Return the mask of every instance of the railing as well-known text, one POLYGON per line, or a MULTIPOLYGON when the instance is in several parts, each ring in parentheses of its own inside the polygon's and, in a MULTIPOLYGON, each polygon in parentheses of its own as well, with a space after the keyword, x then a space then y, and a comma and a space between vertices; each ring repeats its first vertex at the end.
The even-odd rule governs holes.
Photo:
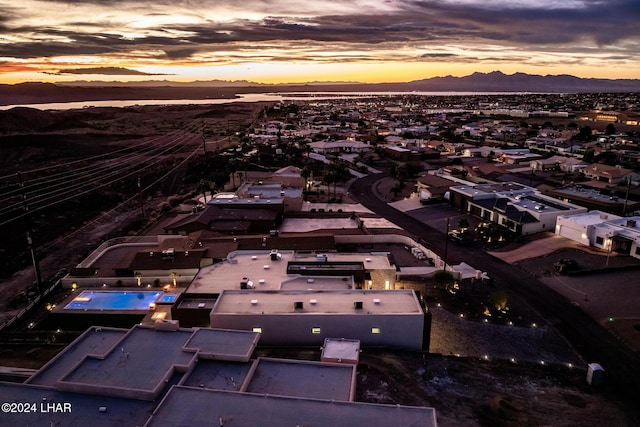
POLYGON ((78 264, 77 268, 88 268, 109 248, 117 245, 130 243, 138 243, 143 244, 145 243, 154 244, 158 241, 156 236, 124 236, 107 240, 99 246, 86 258, 78 264))
POLYGON ((44 292, 36 297, 24 308, 15 315, 9 319, 0 324, 0 331, 1 331, 10 326, 20 319, 25 315, 31 311, 36 305, 48 295, 61 285, 60 279, 53 284, 53 285, 48 288, 44 290, 44 292))

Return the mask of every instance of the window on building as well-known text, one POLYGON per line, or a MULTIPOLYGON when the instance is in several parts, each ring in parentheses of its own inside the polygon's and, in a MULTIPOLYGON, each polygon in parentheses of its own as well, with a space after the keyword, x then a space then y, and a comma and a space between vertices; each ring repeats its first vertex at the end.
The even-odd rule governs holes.
POLYGON ((254 327, 252 330, 253 332, 258 333, 262 333, 262 328, 260 327, 254 327))
POLYGON ((321 332, 321 328, 319 327, 313 327, 312 330, 312 334, 320 334, 321 332))
POLYGON ((636 246, 635 253, 636 255, 640 255, 640 246, 638 246, 637 248, 636 246))
POLYGON ((381 333, 381 329, 378 327, 372 327, 371 329, 371 333, 374 334, 379 334, 381 333))
POLYGON ((604 243, 604 238, 602 237, 596 237, 596 244, 599 245, 603 245, 604 243))

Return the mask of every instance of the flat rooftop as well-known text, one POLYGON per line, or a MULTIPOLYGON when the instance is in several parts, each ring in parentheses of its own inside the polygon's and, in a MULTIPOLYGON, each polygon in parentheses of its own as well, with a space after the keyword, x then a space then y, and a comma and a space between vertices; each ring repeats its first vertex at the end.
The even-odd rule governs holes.
POLYGON ((291 398, 243 393, 233 393, 178 386, 174 386, 161 403, 150 420, 145 426, 150 427, 185 425, 209 425, 226 422, 235 427, 323 426, 342 427, 364 426, 373 427, 403 426, 408 427, 436 427, 437 423, 435 409, 423 407, 409 407, 397 405, 385 405, 310 399, 291 398))
POLYGON ((281 283, 281 290, 348 290, 354 288, 353 276, 345 276, 343 277, 339 276, 329 277, 325 276, 321 277, 309 276, 303 277, 294 277, 286 280, 281 283))
POLYGON ((356 366, 352 365, 326 364, 294 360, 260 358, 257 362, 256 368, 245 391, 249 393, 283 396, 294 396, 300 398, 307 398, 346 401, 352 401, 355 390, 355 384, 356 366))
POLYGON ((244 206, 260 206, 283 205, 284 201, 283 197, 276 197, 267 199, 253 198, 243 198, 235 197, 223 198, 217 197, 207 201, 207 204, 217 206, 223 207, 244 206))
POLYGON ((241 362, 234 362, 215 360, 199 360, 198 363, 180 385, 209 389, 239 392, 250 372, 252 364, 241 362))
POLYGON ((86 355, 105 356, 124 337, 128 330, 103 327, 95 327, 89 329, 76 339, 53 359, 45 365, 33 376, 25 382, 28 383, 48 386, 52 387, 58 381, 72 368, 85 358, 86 355))
POLYGON ((147 421, 155 406, 155 402, 114 397, 110 397, 78 393, 63 392, 47 387, 0 382, 0 393, 4 402, 27 403, 36 404, 36 412, 3 412, 0 418, 0 424, 7 426, 75 426, 82 427, 86 426, 99 427, 126 426, 141 426, 147 421), (70 412, 60 412, 46 411, 47 404, 65 404, 69 404, 70 412), (42 410, 40 405, 44 405, 42 410))
POLYGON ((563 188, 554 189, 551 191, 555 194, 564 195, 567 197, 572 197, 578 199, 588 199, 596 201, 601 203, 612 204, 620 204, 624 203, 624 198, 620 198, 613 196, 603 194, 599 191, 595 189, 580 187, 565 187, 563 188))
MULTIPOLYGON (((219 294, 226 290, 240 289, 240 283, 245 277, 252 282, 253 289, 260 290, 278 290, 295 286, 289 281, 299 276, 298 275, 287 276, 287 266, 290 261, 303 262, 317 262, 316 255, 303 255, 289 251, 280 251, 282 258, 276 261, 271 260, 270 251, 264 251, 237 251, 230 255, 227 261, 202 268, 186 291, 192 298, 194 294, 219 294), (283 283, 289 283, 289 285, 283 287, 283 283)), ((386 254, 369 254, 365 253, 341 254, 332 252, 327 254, 328 260, 338 262, 363 262, 365 270, 393 270, 386 254)), ((326 280, 328 286, 335 287, 337 283, 326 280)), ((321 283, 325 282, 324 278, 313 287, 318 288, 321 283)))
POLYGON ((111 394, 114 390, 122 389, 139 391, 142 397, 145 392, 151 394, 157 394, 164 385, 164 380, 170 378, 176 366, 186 367, 193 363, 196 356, 195 352, 191 351, 187 352, 183 348, 188 339, 192 336, 193 331, 164 331, 147 328, 134 327, 104 358, 88 356, 76 367, 57 383, 57 389, 71 389, 90 393, 111 394))
POLYGON ((349 229, 354 230, 358 229, 358 224, 356 220, 348 218, 286 218, 279 228, 281 232, 307 232, 319 230, 342 229, 349 229))
POLYGON ((611 221, 615 220, 622 219, 622 217, 608 213, 603 212, 595 210, 579 214, 570 215, 566 217, 564 217, 584 226, 601 224, 605 221, 611 221))
POLYGON ((266 199, 287 197, 292 198, 302 197, 302 188, 284 187, 279 183, 259 183, 245 182, 238 190, 239 193, 254 197, 259 196, 266 199))
POLYGON ((569 211, 573 206, 555 199, 540 196, 528 195, 520 198, 516 196, 516 200, 511 199, 511 204, 530 210, 539 210, 547 212, 569 211))
POLYGON ((332 203, 314 203, 306 201, 303 202, 302 211, 304 212, 308 212, 312 210, 317 211, 329 212, 330 210, 337 212, 341 209, 343 213, 344 212, 373 213, 373 212, 368 209, 360 204, 354 204, 342 203, 338 204, 332 203))
POLYGON ((348 363, 357 364, 359 360, 360 350, 360 340, 344 339, 326 338, 322 348, 321 361, 334 361, 340 363, 348 363))
POLYGON ((274 262, 270 259, 270 249, 263 251, 239 251, 232 253, 227 261, 202 268, 186 291, 190 294, 206 293, 211 294, 218 294, 225 290, 240 288, 240 283, 245 277, 252 281, 256 288, 268 290, 278 290, 282 281, 286 276, 287 262, 293 259, 293 252, 281 252, 282 258, 274 262))
POLYGON ((412 290, 397 290, 393 291, 377 290, 325 291, 285 291, 275 292, 271 291, 243 290, 234 291, 228 290, 221 294, 211 314, 355 314, 422 314, 422 309, 416 296, 412 290), (296 309, 293 305, 297 302, 302 302, 303 309, 296 309), (358 301, 362 302, 362 308, 355 308, 354 303, 358 301))
POLYGON ((463 185, 451 187, 457 191, 472 197, 485 197, 488 195, 493 195, 498 194, 507 196, 507 195, 519 193, 519 194, 533 192, 532 188, 513 182, 506 182, 502 183, 483 184, 469 185, 463 185))
POLYGON ((69 346, 29 379, 27 383, 54 387, 61 391, 76 392, 148 399, 155 398, 175 372, 185 372, 196 363, 197 359, 212 359, 248 362, 259 339, 259 334, 251 332, 204 328, 200 329, 181 329, 173 331, 167 331, 149 327, 137 326, 129 330, 95 327, 89 329, 69 346))
POLYGON ((191 349, 197 351, 200 359, 212 359, 238 361, 248 362, 257 344, 259 338, 259 334, 249 332, 234 330, 209 329, 208 328, 195 330, 185 345, 185 349, 191 349))

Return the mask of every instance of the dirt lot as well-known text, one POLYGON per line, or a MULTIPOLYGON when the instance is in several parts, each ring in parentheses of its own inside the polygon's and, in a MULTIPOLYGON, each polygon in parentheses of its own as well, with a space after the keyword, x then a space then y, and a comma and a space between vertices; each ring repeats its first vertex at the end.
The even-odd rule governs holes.
MULTIPOLYGON (((176 167, 180 161, 202 145, 202 128, 208 141, 229 141, 225 134, 234 129, 243 129, 252 122, 266 104, 258 103, 238 103, 229 105, 169 106, 155 106, 123 108, 97 108, 61 111, 43 111, 28 109, 0 111, 0 155, 6 162, 0 187, 5 205, 15 203, 20 194, 16 192, 16 173, 20 170, 26 180, 48 179, 60 165, 72 164, 74 168, 98 168, 106 161, 120 161, 128 152, 126 147, 148 145, 151 152, 159 145, 164 146, 171 142, 168 135, 181 132, 193 141, 185 145, 187 151, 174 152, 154 159, 159 165, 140 172, 132 178, 101 187, 99 182, 87 182, 87 191, 94 185, 95 191, 37 212, 31 224, 42 280, 48 285, 90 253, 94 248, 107 239, 132 233, 154 220, 170 199, 193 191, 195 184, 186 167, 176 167), (148 191, 141 200, 137 196, 136 178, 145 185, 170 171, 170 175, 148 191)), ((3 262, 0 266, 0 279, 4 297, 0 301, 0 324, 18 314, 29 302, 28 289, 36 279, 26 242, 27 225, 23 220, 0 225, 3 237, 0 247, 3 262)), ((11 218, 7 215, 0 217, 0 224, 11 218)), ((220 148, 212 143, 208 143, 209 149, 220 148)))

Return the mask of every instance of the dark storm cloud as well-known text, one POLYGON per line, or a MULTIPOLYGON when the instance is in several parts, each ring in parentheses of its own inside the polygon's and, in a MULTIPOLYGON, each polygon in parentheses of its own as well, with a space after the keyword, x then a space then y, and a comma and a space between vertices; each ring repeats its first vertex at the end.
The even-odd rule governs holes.
MULTIPOLYGON (((18 9, 0 5, 0 20, 0 38, 24 35, 19 40, 0 44, 0 56, 23 58, 102 54, 125 55, 132 51, 161 51, 168 59, 186 59, 196 54, 250 49, 256 52, 264 51, 267 44, 286 49, 301 41, 314 46, 330 43, 342 50, 356 45, 360 50, 402 45, 471 43, 478 45, 484 42, 496 45, 502 44, 511 48, 536 49, 558 46, 575 45, 572 49, 580 49, 585 40, 591 40, 600 46, 607 46, 625 39, 640 37, 640 0, 582 1, 582 7, 553 4, 547 0, 536 6, 511 5, 507 2, 449 3, 441 1, 401 1, 390 3, 395 8, 387 13, 360 8, 351 13, 319 15, 307 14, 303 17, 278 16, 278 10, 292 10, 291 2, 274 1, 248 1, 243 3, 249 12, 253 7, 271 11, 271 17, 262 18, 209 21, 199 25, 175 23, 156 27, 144 37, 130 39, 120 34, 121 28, 114 24, 108 33, 91 31, 91 20, 53 27, 41 26, 11 26, 18 9), (38 39, 29 39, 29 34, 36 34, 38 39), (64 37, 71 42, 57 41, 64 37)), ((146 4, 141 1, 93 0, 69 3, 138 10, 146 4)), ((207 8, 208 1, 164 1, 153 5, 164 4, 168 7, 181 7, 196 15, 207 8)), ((171 15, 150 11, 146 14, 131 17, 132 21, 153 17, 171 15)), ((440 59, 454 58, 442 52, 440 59)), ((225 1, 216 2, 216 7, 224 6, 225 1)), ((423 58, 436 58, 435 54, 427 54, 423 58)), ((629 50, 618 54, 634 53, 629 50)), ((236 8, 238 3, 228 3, 236 8)))
POLYGON ((53 74, 83 74, 90 75, 88 74, 111 75, 161 75, 163 74, 151 73, 147 73, 125 68, 119 67, 93 67, 89 68, 67 69, 59 71, 53 74))
POLYGON ((571 7, 559 2, 557 7, 546 7, 542 2, 537 9, 532 1, 531 6, 509 6, 508 2, 493 6, 480 3, 473 5, 468 4, 460 5, 431 2, 422 2, 404 3, 405 11, 414 11, 432 23, 438 26, 453 24, 462 32, 468 36, 528 44, 545 43, 566 43, 583 37, 592 39, 601 44, 610 44, 623 38, 634 37, 640 35, 640 3, 636 0, 614 0, 609 2, 599 1, 583 1, 584 7, 571 7))
POLYGON ((459 57, 459 55, 451 53, 427 53, 420 56, 422 58, 455 58, 459 57))

